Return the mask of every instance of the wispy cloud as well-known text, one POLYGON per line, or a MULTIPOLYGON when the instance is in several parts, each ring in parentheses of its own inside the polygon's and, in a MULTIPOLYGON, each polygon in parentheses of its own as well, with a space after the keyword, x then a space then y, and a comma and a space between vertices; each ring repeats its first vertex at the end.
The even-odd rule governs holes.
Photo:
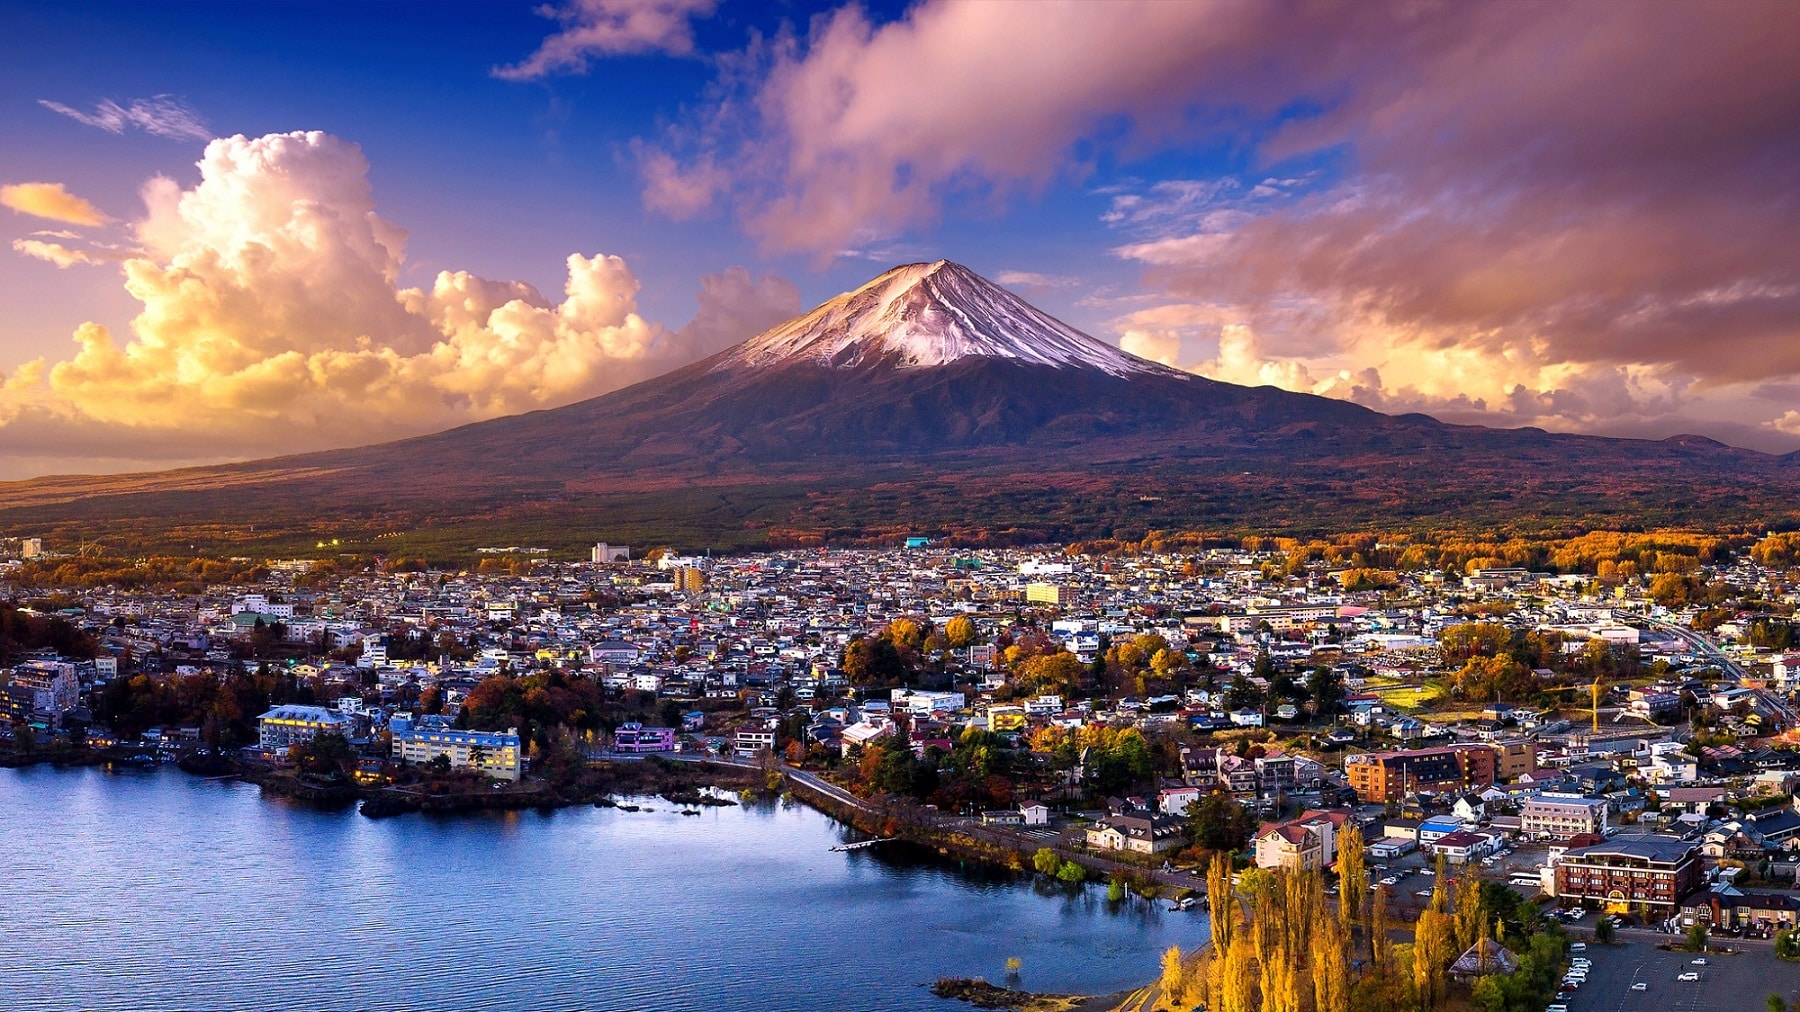
POLYGON ((518 64, 493 69, 494 76, 514 81, 539 79, 558 72, 583 73, 594 57, 656 52, 686 55, 695 49, 691 19, 711 15, 718 0, 570 0, 561 7, 545 5, 538 12, 563 23, 563 29, 547 38, 534 53, 518 64))
POLYGON ((121 135, 128 129, 136 129, 157 136, 175 140, 210 140, 211 132, 196 109, 181 99, 165 94, 146 98, 132 99, 122 105, 110 99, 102 99, 91 113, 49 99, 39 99, 39 105, 85 125, 121 135))
POLYGON ((1074 277, 1018 270, 1006 269, 998 272, 994 278, 1000 285, 1024 288, 1051 289, 1075 287, 1084 283, 1082 279, 1074 277))
POLYGON ((101 247, 75 248, 62 243, 31 239, 17 239, 11 243, 13 251, 53 264, 59 268, 66 268, 76 265, 93 265, 122 262, 135 255, 135 251, 110 249, 101 247))

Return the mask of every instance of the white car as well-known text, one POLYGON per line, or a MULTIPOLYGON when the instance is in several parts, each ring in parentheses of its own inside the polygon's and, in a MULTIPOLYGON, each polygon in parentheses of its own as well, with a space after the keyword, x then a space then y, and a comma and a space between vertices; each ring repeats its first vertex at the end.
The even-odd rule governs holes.
POLYGON ((1646 982, 1638 982, 1631 985, 1631 990, 1636 991, 1647 991, 1648 986, 1646 982))
POLYGON ((1700 980, 1700 975, 1696 972, 1691 971, 1682 973, 1677 977, 1678 981, 1687 982, 1692 982, 1700 980))
POLYGON ((1690 961, 1691 965, 1702 966, 1708 965, 1708 959, 1701 957, 1703 958, 1696 958, 1690 961))

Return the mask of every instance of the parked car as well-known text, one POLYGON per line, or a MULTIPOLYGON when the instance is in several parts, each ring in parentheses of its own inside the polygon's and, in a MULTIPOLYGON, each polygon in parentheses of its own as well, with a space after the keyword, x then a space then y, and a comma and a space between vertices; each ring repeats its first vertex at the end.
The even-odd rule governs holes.
POLYGON ((1700 980, 1700 975, 1696 972, 1689 971, 1683 973, 1678 976, 1677 981, 1692 982, 1700 980))
POLYGON ((1703 957, 1697 958, 1690 961, 1691 965, 1700 966, 1704 966, 1708 965, 1708 960, 1703 957))

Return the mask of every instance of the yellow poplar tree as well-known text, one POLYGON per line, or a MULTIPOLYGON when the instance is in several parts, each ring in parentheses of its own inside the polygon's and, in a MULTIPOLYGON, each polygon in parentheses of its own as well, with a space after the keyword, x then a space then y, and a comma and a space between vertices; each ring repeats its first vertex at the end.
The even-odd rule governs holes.
POLYGON ((1455 896, 1455 940, 1458 954, 1465 951, 1482 936, 1486 918, 1481 899, 1479 879, 1472 873, 1466 873, 1458 878, 1455 896))
POLYGON ((1218 1002, 1219 1012, 1258 1012, 1255 992, 1256 982, 1252 968, 1254 957, 1253 946, 1246 933, 1238 932, 1232 940, 1222 962, 1218 1002))
POLYGON ((1172 1005, 1183 1002, 1186 996, 1187 985, 1182 952, 1178 946, 1171 945, 1163 954, 1161 962, 1161 976, 1160 983, 1166 999, 1172 1005))
POLYGON ((1339 834, 1337 864, 1339 883, 1339 920, 1347 928, 1354 928, 1360 919, 1361 907, 1367 891, 1365 846, 1361 833, 1353 824, 1347 824, 1339 834))
POLYGON ((1348 934, 1344 924, 1330 919, 1323 919, 1312 933, 1309 960, 1315 1012, 1349 1012, 1350 992, 1348 934))
POLYGON ((1456 955, 1448 952, 1453 942, 1453 928, 1448 915, 1429 909, 1422 913, 1415 927, 1415 939, 1413 949, 1413 968, 1414 980, 1422 1007, 1430 1009, 1443 989, 1443 974, 1456 955))
POLYGON ((1372 961, 1378 976, 1385 977, 1391 976, 1393 969, 1393 952, 1390 934, 1391 928, 1388 916, 1387 891, 1384 887, 1375 892, 1370 916, 1369 935, 1372 961))
POLYGON ((1232 939, 1236 923, 1237 908, 1232 892, 1229 858, 1220 854, 1214 856, 1208 871, 1207 879, 1208 897, 1211 913, 1211 933, 1216 947, 1222 954, 1232 939))
POLYGON ((1261 982, 1262 1012, 1301 1012, 1299 954, 1290 952, 1284 947, 1277 947, 1274 951, 1263 952, 1261 982))

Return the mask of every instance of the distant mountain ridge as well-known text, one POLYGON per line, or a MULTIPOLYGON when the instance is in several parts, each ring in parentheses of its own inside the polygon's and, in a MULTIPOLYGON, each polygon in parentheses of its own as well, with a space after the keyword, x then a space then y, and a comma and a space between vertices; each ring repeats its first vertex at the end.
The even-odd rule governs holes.
POLYGON ((560 543, 594 536, 728 546, 884 537, 888 531, 921 529, 981 540, 1072 540, 1137 530, 1223 528, 1311 530, 1424 523, 1573 525, 1767 523, 1795 512, 1796 462, 1688 435, 1657 442, 1444 424, 1425 415, 1388 416, 1342 400, 1205 379, 1133 356, 1064 324, 960 264, 905 264, 710 359, 588 401, 387 444, 158 474, 49 479, 0 485, 0 526, 269 545, 307 542, 299 531, 341 527, 459 544, 457 531, 517 531, 560 543))

